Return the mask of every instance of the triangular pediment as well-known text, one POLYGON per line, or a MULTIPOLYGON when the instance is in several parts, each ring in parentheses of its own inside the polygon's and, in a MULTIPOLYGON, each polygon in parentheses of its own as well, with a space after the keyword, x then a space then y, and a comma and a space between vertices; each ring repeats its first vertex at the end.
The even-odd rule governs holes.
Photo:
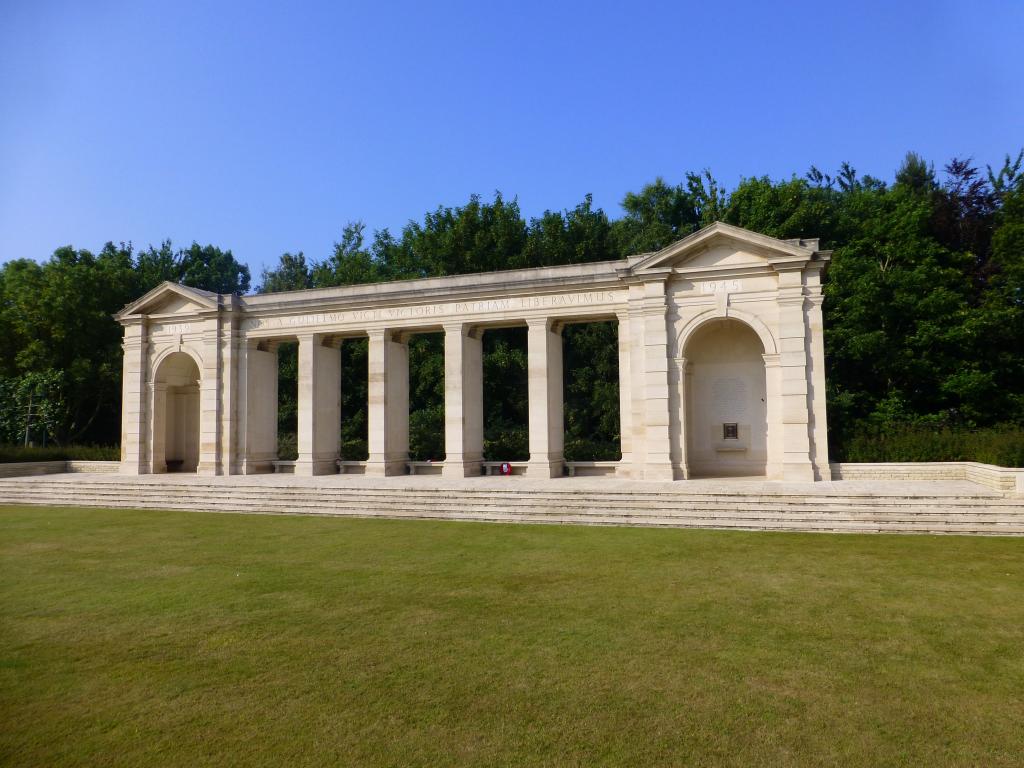
POLYGON ((644 255, 630 266, 633 274, 671 269, 703 269, 764 266, 807 262, 815 257, 817 241, 784 241, 721 222, 716 222, 656 252, 644 255))
POLYGON ((134 302, 128 305, 114 316, 119 320, 133 315, 174 314, 189 314, 202 310, 216 309, 218 305, 218 296, 214 293, 165 281, 134 302))

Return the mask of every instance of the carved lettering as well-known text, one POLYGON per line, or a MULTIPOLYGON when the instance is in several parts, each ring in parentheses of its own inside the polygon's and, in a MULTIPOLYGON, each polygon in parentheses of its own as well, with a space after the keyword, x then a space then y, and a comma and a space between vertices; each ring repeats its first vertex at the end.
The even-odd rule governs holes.
POLYGON ((740 292, 742 289, 742 281, 738 279, 733 279, 729 280, 714 280, 701 283, 701 293, 706 294, 731 293, 740 292))
POLYGON ((154 334, 167 334, 180 335, 192 332, 193 328, 191 323, 176 323, 172 324, 155 324, 151 326, 150 331, 154 334))

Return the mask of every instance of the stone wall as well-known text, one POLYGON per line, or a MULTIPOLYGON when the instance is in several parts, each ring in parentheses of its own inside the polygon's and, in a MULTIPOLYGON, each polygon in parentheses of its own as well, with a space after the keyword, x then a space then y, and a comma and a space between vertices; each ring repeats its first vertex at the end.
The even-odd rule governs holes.
POLYGON ((973 462, 888 462, 884 463, 830 463, 832 480, 882 480, 886 481, 901 480, 967 480, 1004 493, 1024 494, 1024 468, 1007 468, 973 462))
POLYGON ((0 463, 0 478, 7 477, 18 477, 57 474, 72 472, 94 472, 115 473, 119 471, 120 461, 75 461, 57 460, 53 461, 0 463))

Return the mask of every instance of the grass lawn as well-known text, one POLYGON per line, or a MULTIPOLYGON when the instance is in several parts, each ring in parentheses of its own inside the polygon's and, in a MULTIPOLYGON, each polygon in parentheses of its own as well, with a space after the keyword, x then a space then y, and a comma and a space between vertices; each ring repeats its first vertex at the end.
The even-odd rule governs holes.
POLYGON ((1024 766, 1024 539, 718 532, 0 507, 0 764, 23 766, 376 766, 665 765, 1024 766))

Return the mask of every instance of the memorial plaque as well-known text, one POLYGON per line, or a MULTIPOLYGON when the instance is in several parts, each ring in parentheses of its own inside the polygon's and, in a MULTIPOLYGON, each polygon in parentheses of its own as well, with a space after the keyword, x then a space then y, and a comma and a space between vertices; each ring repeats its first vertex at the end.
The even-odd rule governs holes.
POLYGON ((717 379, 713 382, 712 389, 713 393, 712 402, 714 421, 723 423, 730 422, 744 422, 747 415, 748 388, 746 382, 739 378, 731 377, 717 379))

